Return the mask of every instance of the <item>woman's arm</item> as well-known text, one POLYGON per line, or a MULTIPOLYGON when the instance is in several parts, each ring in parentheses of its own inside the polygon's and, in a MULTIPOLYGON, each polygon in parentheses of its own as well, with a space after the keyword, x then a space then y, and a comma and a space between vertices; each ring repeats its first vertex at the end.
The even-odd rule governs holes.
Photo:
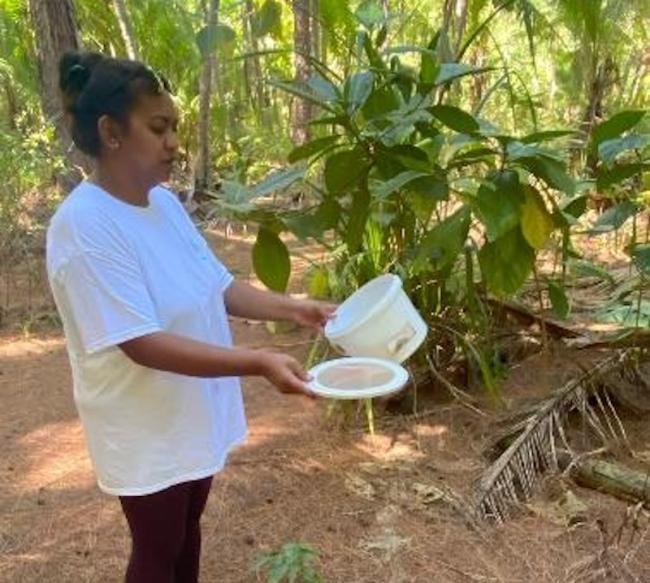
POLYGON ((230 315, 257 320, 291 320, 296 301, 289 296, 258 289, 244 282, 236 280, 226 289, 224 296, 227 311, 230 315))
POLYGON ((335 311, 336 306, 312 300, 298 300, 285 295, 258 289, 244 282, 235 280, 227 289, 224 295, 225 304, 228 313, 234 316, 260 320, 286 320, 318 329, 322 328, 335 311))
POLYGON ((289 393, 300 393, 306 391, 305 384, 309 379, 299 362, 290 356, 267 351, 242 348, 223 348, 181 336, 162 332, 157 332, 127 341, 119 345, 123 352, 137 364, 150 368, 184 375, 201 377, 240 376, 264 376, 282 392, 289 393))

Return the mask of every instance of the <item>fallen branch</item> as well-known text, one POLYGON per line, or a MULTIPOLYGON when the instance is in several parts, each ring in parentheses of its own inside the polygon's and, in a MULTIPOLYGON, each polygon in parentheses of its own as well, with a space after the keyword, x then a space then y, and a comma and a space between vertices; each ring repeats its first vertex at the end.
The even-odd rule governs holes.
POLYGON ((597 381, 618 368, 626 365, 632 353, 627 351, 608 358, 597 364, 578 378, 571 381, 546 400, 539 404, 538 410, 521 424, 521 432, 508 447, 484 473, 479 482, 475 498, 476 513, 483 517, 503 521, 514 504, 529 498, 543 473, 549 469, 558 471, 558 454, 557 439, 566 449, 571 450, 565 435, 564 426, 569 411, 577 410, 603 443, 623 441, 627 439, 621 422, 606 392, 597 381), (595 400, 595 406, 589 403, 590 396, 595 400))
POLYGON ((526 307, 520 304, 510 301, 490 297, 487 301, 491 304, 511 314, 518 320, 526 325, 537 324, 543 329, 557 337, 564 338, 580 338, 585 337, 583 333, 568 326, 556 320, 536 314, 526 307))
POLYGON ((627 501, 650 503, 650 472, 642 472, 628 468, 620 464, 600 460, 586 459, 576 463, 569 475, 581 486, 597 490, 627 501))
POLYGON ((615 332, 595 336, 589 335, 583 335, 582 337, 565 340, 566 345, 572 348, 582 349, 593 348, 597 348, 618 349, 632 347, 645 348, 650 347, 650 330, 638 328, 629 328, 619 330, 615 332))

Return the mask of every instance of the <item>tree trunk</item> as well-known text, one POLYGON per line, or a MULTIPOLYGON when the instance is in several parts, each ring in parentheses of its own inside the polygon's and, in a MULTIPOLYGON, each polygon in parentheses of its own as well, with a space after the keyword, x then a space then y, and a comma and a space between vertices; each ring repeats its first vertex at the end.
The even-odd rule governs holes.
POLYGON ((244 21, 244 27, 248 34, 249 45, 255 55, 245 59, 248 69, 252 98, 252 102, 255 109, 258 113, 268 106, 268 98, 265 92, 262 77, 262 68, 260 58, 257 54, 260 49, 258 40, 254 33, 252 21, 255 9, 252 0, 246 0, 245 5, 245 9, 246 17, 244 21))
MULTIPOLYGON (((248 12, 253 9, 251 0, 247 0, 242 6, 242 25, 245 48, 245 52, 253 51, 253 38, 250 13, 248 12)), ((255 109, 253 94, 253 74, 251 61, 252 57, 247 57, 242 59, 243 86, 247 99, 255 109)))
POLYGON ((456 42, 454 54, 458 55, 462 46, 467 20, 469 4, 469 0, 456 0, 456 42))
MULTIPOLYGON (((210 117, 213 76, 215 70, 216 58, 214 52, 210 50, 203 58, 200 82, 198 133, 198 148, 195 167, 195 196, 200 200, 203 193, 210 188, 210 163, 211 159, 210 144, 210 117)), ((210 0, 207 16, 207 25, 211 30, 215 30, 217 25, 220 0, 210 0)))
POLYGON ((140 56, 136 40, 132 23, 124 0, 113 0, 113 4, 126 49, 128 58, 134 60, 139 60, 140 56))
MULTIPOLYGON (((309 0, 293 0, 294 22, 295 73, 295 81, 300 82, 307 82, 311 75, 311 65, 309 59, 311 52, 311 42, 309 8, 309 0)), ((311 103, 297 97, 294 102, 293 115, 293 140, 298 145, 303 144, 309 140, 309 128, 308 123, 311 118, 311 103)))
POLYGON ((311 0, 311 43, 312 55, 317 59, 321 59, 321 47, 322 43, 320 17, 320 0, 311 0))
POLYGON ((17 98, 14 90, 9 79, 6 79, 3 84, 7 103, 7 108, 8 126, 11 130, 15 130, 17 126, 16 122, 18 114, 17 98))
POLYGON ((58 62, 65 50, 78 50, 80 46, 78 36, 73 6, 71 0, 60 0, 56 2, 45 0, 28 0, 35 33, 39 72, 41 101, 44 115, 54 126, 58 140, 65 154, 76 169, 75 176, 60 176, 65 187, 70 187, 84 174, 90 169, 89 159, 73 146, 70 132, 65 119, 58 82, 58 62))

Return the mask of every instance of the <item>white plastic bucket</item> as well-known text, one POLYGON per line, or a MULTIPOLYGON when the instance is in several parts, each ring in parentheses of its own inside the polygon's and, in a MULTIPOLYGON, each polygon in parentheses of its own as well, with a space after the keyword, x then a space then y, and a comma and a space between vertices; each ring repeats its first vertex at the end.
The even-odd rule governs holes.
POLYGON ((325 328, 325 336, 333 346, 345 355, 381 358, 401 363, 414 353, 424 340, 427 333, 427 326, 403 290, 401 280, 397 275, 387 274, 378 277, 368 282, 343 302, 336 311, 336 317, 328 322, 325 328))

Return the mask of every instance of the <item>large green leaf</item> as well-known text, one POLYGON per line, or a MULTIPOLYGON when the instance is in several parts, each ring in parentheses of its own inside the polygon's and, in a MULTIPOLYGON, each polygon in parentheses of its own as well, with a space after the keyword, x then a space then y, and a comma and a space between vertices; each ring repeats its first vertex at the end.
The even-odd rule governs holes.
POLYGON ((448 199, 449 193, 449 185, 445 175, 429 174, 415 179, 406 185, 406 189, 410 194, 425 196, 435 201, 443 201, 448 199))
POLYGON ((316 71, 310 78, 307 83, 308 88, 323 102, 333 102, 339 99, 340 95, 336 85, 316 71))
POLYGON ((535 258, 535 252, 528 244, 519 228, 513 228, 495 241, 486 243, 480 250, 478 256, 483 276, 490 290, 497 295, 511 295, 520 289, 533 269, 535 258))
POLYGON ((308 84, 297 82, 288 82, 271 79, 267 82, 271 85, 316 105, 333 113, 335 112, 334 108, 328 103, 333 99, 329 99, 329 95, 326 96, 314 90, 312 86, 308 84))
POLYGON ((303 166, 292 166, 281 170, 273 172, 263 180, 252 188, 253 193, 257 196, 262 196, 286 187, 303 178, 307 169, 303 166))
POLYGON ((307 212, 292 213, 282 219, 287 228, 299 238, 303 240, 311 238, 319 239, 327 231, 336 227, 341 213, 341 207, 335 199, 328 197, 315 209, 311 209, 307 212))
POLYGON ((372 92, 374 81, 374 74, 369 71, 362 71, 353 74, 347 79, 344 88, 344 95, 347 105, 347 110, 349 114, 353 113, 362 107, 372 92))
POLYGON ((565 197, 559 205, 562 212, 576 219, 581 217, 587 209, 588 198, 587 194, 574 197, 565 197))
POLYGON ((431 171, 432 167, 427 154, 423 149, 409 144, 404 144, 385 149, 385 153, 407 169, 427 173, 431 171))
POLYGON ((479 147, 461 151, 455 154, 454 155, 447 166, 453 168, 474 164, 478 162, 483 162, 492 165, 497 152, 488 147, 479 147))
POLYGON ((597 189, 602 192, 613 185, 618 184, 636 175, 640 175, 645 170, 650 168, 650 164, 638 163, 627 163, 613 166, 613 167, 602 166, 597 169, 597 189))
POLYGON ((554 313, 559 317, 565 320, 570 311, 570 303, 564 287, 553 281, 548 281, 548 293, 554 313))
POLYGON ((549 212, 540 193, 530 186, 524 187, 525 201, 522 209, 521 226, 524 237, 531 246, 536 249, 542 249, 545 245, 550 235, 553 231, 555 227, 553 216, 549 212))
POLYGON ((385 18, 383 10, 378 0, 363 0, 354 13, 359 22, 368 29, 371 29, 384 22, 385 18))
POLYGON ((425 173, 411 170, 409 170, 399 174, 391 179, 382 183, 373 189, 374 193, 377 198, 382 199, 387 197, 394 192, 400 189, 410 182, 426 175, 425 173))
POLYGON ((256 274, 265 286, 274 291, 279 292, 284 292, 287 286, 291 270, 290 256, 287 248, 276 233, 264 227, 260 227, 252 252, 253 264, 256 274))
POLYGON ((643 150, 650 142, 650 134, 631 134, 624 137, 607 140, 599 144, 598 149, 598 155, 605 163, 609 164, 613 162, 621 153, 632 150, 643 150))
POLYGON ((408 203, 417 218, 421 221, 426 223, 431 218, 438 200, 437 198, 426 193, 416 191, 408 193, 408 203))
POLYGON ((362 107, 362 111, 365 118, 369 120, 386 115, 388 113, 399 108, 401 103, 398 92, 393 85, 386 85, 375 88, 367 99, 362 107))
POLYGON ((341 151, 335 153, 328 157, 325 163, 325 182, 327 189, 330 194, 338 194, 354 188, 367 167, 367 162, 364 151, 358 148, 341 151))
POLYGON ((534 175, 542 180, 549 186, 570 196, 575 192, 575 183, 571 177, 566 173, 564 164, 556 159, 544 156, 537 156, 533 157, 526 157, 518 159, 517 162, 521 164, 534 175))
POLYGON ((519 141, 524 144, 535 144, 547 141, 549 141, 575 134, 575 131, 571 130, 547 130, 530 134, 519 139, 519 141))
POLYGON ((226 205, 231 210, 237 213, 245 213, 252 210, 254 206, 251 201, 257 196, 247 186, 237 181, 223 180, 221 184, 220 203, 226 205))
POLYGON ((280 36, 282 27, 282 5, 276 0, 266 0, 253 19, 252 26, 252 32, 254 36, 261 37, 270 33, 276 38, 280 36))
POLYGON ((363 188, 358 188, 353 195, 353 202, 349 214, 349 220, 346 233, 345 238, 349 253, 353 254, 360 250, 367 221, 369 216, 371 197, 367 189, 363 188))
POLYGON ((506 170, 495 175, 492 181, 483 182, 479 188, 474 204, 476 213, 485 227, 488 240, 493 241, 512 229, 520 222, 521 210, 524 199, 517 172, 506 170))
POLYGON ((462 63, 444 63, 440 65, 440 67, 435 82, 436 85, 440 85, 461 77, 469 75, 475 75, 492 70, 492 67, 486 67, 478 68, 462 63))
POLYGON ((448 105, 437 105, 429 108, 430 113, 448 127, 460 133, 471 134, 476 132, 481 128, 472 115, 454 106, 448 105))
POLYGON ((600 143, 617 137, 638 124, 647 112, 643 110, 629 110, 617 113, 609 119, 601 123, 594 129, 591 139, 591 145, 592 149, 596 150, 600 143))
POLYGON ((425 270, 430 263, 439 271, 447 271, 452 268, 463 249, 468 234, 471 217, 470 207, 464 206, 431 229, 423 239, 417 254, 414 267, 417 272, 425 270))
POLYGON ((316 139, 295 148, 289 153, 288 157, 289 163, 294 163, 301 160, 309 158, 336 144, 340 137, 339 135, 333 135, 316 139))
POLYGON ((201 53, 204 56, 213 52, 218 49, 230 54, 234 48, 236 37, 235 31, 227 25, 219 22, 215 27, 205 26, 198 32, 195 39, 201 53))
POLYGON ((595 235, 606 233, 620 228, 627 220, 638 212, 638 208, 632 201, 626 200, 606 210, 597 220, 588 233, 595 235))

